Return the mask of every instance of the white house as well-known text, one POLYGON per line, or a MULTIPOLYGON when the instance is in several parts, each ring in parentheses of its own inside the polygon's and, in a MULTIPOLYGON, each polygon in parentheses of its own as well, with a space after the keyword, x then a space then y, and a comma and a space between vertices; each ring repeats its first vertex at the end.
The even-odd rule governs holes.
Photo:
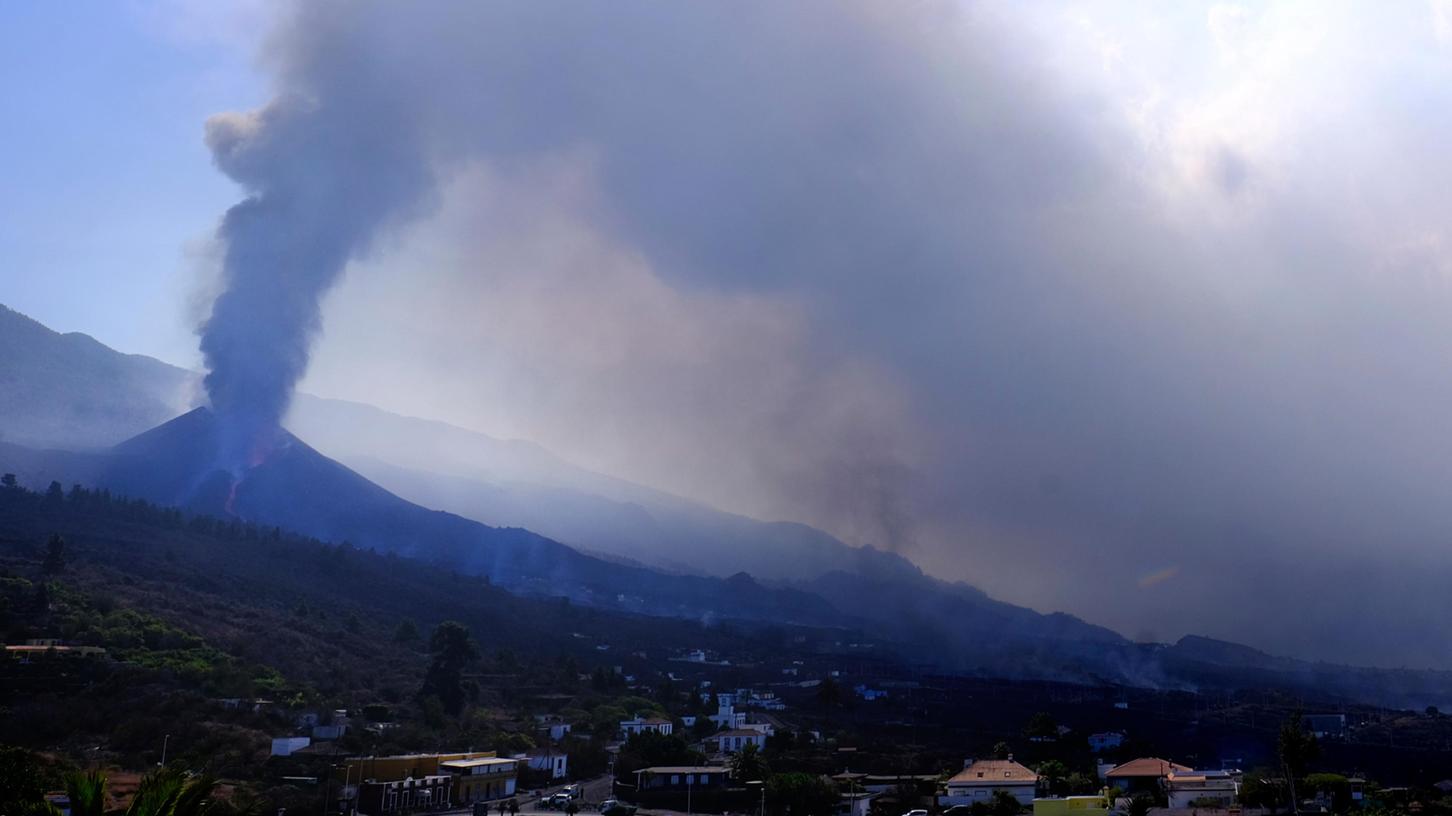
POLYGON ((290 756, 295 752, 310 745, 310 738, 306 737, 281 737, 272 739, 271 756, 290 756))
POLYGON ((568 758, 567 754, 561 751, 549 748, 535 748, 523 754, 516 755, 514 758, 523 762, 532 770, 548 772, 551 779, 564 779, 568 774, 567 766, 568 758))
POLYGON ((719 750, 723 753, 735 753, 741 751, 748 745, 755 745, 758 750, 765 749, 766 734, 760 731, 749 729, 732 729, 715 734, 719 750))
POLYGON ((1166 789, 1169 807, 1183 809, 1201 807, 1228 807, 1235 802, 1239 789, 1239 778, 1233 771, 1195 771, 1172 771, 1166 777, 1166 789))
POLYGON ((655 717, 647 718, 637 718, 620 722, 620 730, 626 739, 637 734, 647 731, 652 731, 664 735, 670 735, 673 731, 673 722, 667 719, 655 717))
POLYGON ((1035 772, 1010 758, 1006 760, 981 760, 968 762, 963 769, 946 782, 946 794, 939 796, 939 806, 946 807, 989 801, 997 791, 1003 791, 1013 796, 1023 805, 1030 806, 1034 798, 1038 777, 1035 772))
POLYGON ((731 695, 724 694, 719 696, 725 700, 719 703, 718 712, 708 718, 720 729, 730 730, 744 727, 746 720, 746 712, 735 712, 731 695))

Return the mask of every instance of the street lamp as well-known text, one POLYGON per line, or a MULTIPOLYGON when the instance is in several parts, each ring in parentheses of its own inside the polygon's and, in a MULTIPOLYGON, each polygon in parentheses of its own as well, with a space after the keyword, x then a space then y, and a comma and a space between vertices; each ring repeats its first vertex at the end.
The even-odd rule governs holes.
POLYGON ((745 783, 748 787, 757 786, 760 790, 759 816, 764 816, 765 784, 764 780, 752 780, 745 783))
POLYGON ((161 760, 158 764, 159 768, 165 766, 167 750, 170 735, 166 734, 164 737, 163 750, 161 756, 161 760))

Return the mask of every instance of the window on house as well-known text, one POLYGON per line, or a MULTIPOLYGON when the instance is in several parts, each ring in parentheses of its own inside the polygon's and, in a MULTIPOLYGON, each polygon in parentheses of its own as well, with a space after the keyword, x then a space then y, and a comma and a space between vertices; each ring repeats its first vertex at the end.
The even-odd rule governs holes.
POLYGON ((671 785, 680 785, 680 779, 679 775, 671 775, 671 785))

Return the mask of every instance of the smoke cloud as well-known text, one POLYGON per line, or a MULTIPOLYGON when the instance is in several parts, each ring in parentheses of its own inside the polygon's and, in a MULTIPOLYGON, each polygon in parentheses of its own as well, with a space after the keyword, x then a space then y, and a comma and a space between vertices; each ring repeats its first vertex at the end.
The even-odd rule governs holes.
POLYGON ((584 463, 763 517, 803 519, 861 543, 893 544, 942 576, 967 579, 1008 600, 1074 612, 1130 634, 1201 632, 1293 654, 1388 663, 1444 662, 1452 650, 1446 593, 1452 360, 1449 213, 1452 63, 1443 4, 1360 11, 1326 4, 1010 5, 964 3, 386 4, 312 2, 291 9, 264 54, 280 91, 267 110, 213 125, 219 165, 252 195, 225 223, 228 285, 205 334, 217 408, 275 421, 318 326, 318 299, 351 261, 350 283, 333 294, 312 387, 491 431, 529 437, 584 463), (400 223, 387 252, 368 251, 400 223))
POLYGON ((310 347, 320 329, 320 298, 337 282, 349 260, 363 255, 383 228, 422 202, 431 185, 426 156, 406 130, 368 126, 366 113, 348 109, 360 101, 332 92, 319 94, 306 83, 291 83, 286 93, 258 112, 218 114, 206 122, 206 140, 218 167, 242 186, 249 196, 226 213, 217 234, 221 245, 221 289, 199 331, 207 373, 204 383, 223 430, 221 466, 234 471, 251 464, 271 446, 296 384, 307 369, 310 347))

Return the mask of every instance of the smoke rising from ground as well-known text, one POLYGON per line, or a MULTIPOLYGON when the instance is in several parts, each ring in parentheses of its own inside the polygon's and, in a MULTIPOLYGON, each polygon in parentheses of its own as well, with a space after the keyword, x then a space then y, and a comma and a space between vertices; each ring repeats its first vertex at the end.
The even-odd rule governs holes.
MULTIPOLYGON (((295 210, 299 250, 333 264, 306 294, 316 296, 389 225, 414 221, 387 250, 362 260, 331 299, 313 387, 491 431, 528 436, 584 463, 765 517, 805 519, 862 543, 893 544, 944 576, 966 578, 1007 599, 1074 612, 1132 635, 1204 632, 1303 655, 1418 664, 1452 653, 1448 602, 1431 579, 1447 568, 1447 416, 1452 407, 1448 212, 1452 24, 1444 4, 1398 6, 1370 18, 1351 6, 1209 3, 1160 7, 956 4, 624 4, 299 4, 265 53, 281 90, 274 121, 222 128, 242 150, 218 161, 260 201, 295 210)), ((278 335, 306 341, 318 312, 301 307, 278 335)), ((228 354, 257 340, 252 327, 218 328, 228 354)), ((279 363, 300 363, 305 342, 268 347, 279 363)))

